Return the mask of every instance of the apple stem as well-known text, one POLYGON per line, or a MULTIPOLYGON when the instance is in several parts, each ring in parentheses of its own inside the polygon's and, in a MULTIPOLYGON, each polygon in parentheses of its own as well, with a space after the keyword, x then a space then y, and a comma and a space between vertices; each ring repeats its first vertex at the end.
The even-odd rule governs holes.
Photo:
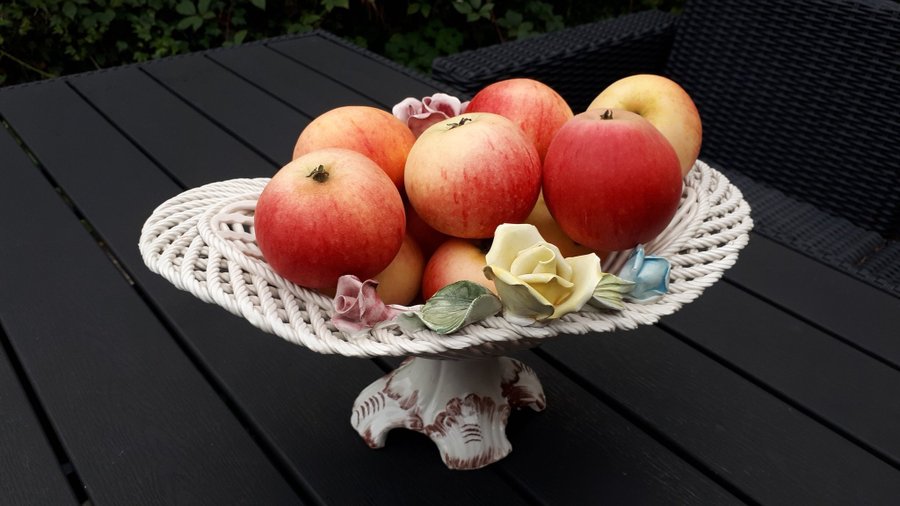
POLYGON ((319 165, 309 173, 307 177, 313 178, 316 182, 320 183, 324 183, 328 180, 329 174, 325 169, 324 165, 319 165))
POLYGON ((603 113, 601 115, 601 119, 608 120, 613 119, 613 113, 611 109, 605 109, 603 113))
POLYGON ((451 130, 452 129, 463 125, 468 122, 472 122, 472 118, 464 117, 459 120, 459 122, 453 123, 447 123, 451 130))

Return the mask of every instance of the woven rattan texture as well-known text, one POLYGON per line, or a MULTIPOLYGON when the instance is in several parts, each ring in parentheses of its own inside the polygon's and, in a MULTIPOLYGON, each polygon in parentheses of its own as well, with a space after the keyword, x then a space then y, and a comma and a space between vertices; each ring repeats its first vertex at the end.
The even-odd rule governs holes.
POLYGON ((619 78, 636 73, 660 73, 674 35, 675 17, 658 11, 645 11, 611 20, 584 25, 527 39, 506 43, 435 59, 432 65, 433 77, 471 95, 490 83, 512 77, 530 77, 548 84, 568 100, 573 110, 581 112, 601 90, 619 78))
POLYGON ((791 197, 778 190, 735 171, 727 171, 729 178, 737 185, 741 187, 746 199, 753 205, 756 225, 755 231, 803 251, 816 252, 816 257, 834 265, 840 265, 855 271, 857 265, 865 262, 865 257, 885 243, 885 239, 875 232, 863 229, 844 218, 834 216, 814 206, 791 197))
MULTIPOLYGON (((669 293, 653 304, 628 303, 622 311, 600 310, 588 307, 545 325, 517 326, 498 316, 470 325, 451 335, 441 335, 425 330, 405 335, 393 321, 353 335, 340 332, 329 322, 334 307, 330 298, 286 281, 268 267, 255 243, 252 219, 256 200, 268 179, 243 179, 220 182, 189 190, 165 202, 149 217, 142 230, 139 246, 146 265, 179 288, 247 319, 251 324, 314 351, 355 356, 387 356, 420 355, 453 358, 492 355, 534 345, 558 335, 633 328, 642 324, 651 324, 699 296, 736 262, 739 251, 747 244, 751 227, 750 208, 739 190, 720 173, 699 161, 687 179, 679 210, 669 227, 647 245, 648 252, 667 257, 672 265, 669 293)), ((607 269, 614 273, 630 252, 614 252, 607 260, 607 269)))
POLYGON ((863 227, 889 237, 897 235, 900 212, 900 158, 897 151, 900 138, 900 16, 900 4, 888 2, 821 0, 794 2, 726 0, 690 0, 681 19, 666 71, 685 88, 697 102, 704 124, 703 157, 749 175, 863 227))
POLYGON ((886 239, 876 232, 864 229, 844 218, 836 216, 735 171, 723 170, 727 177, 742 190, 745 198, 754 210, 754 232, 766 236, 794 249, 818 259, 847 274, 900 297, 900 241, 886 239))

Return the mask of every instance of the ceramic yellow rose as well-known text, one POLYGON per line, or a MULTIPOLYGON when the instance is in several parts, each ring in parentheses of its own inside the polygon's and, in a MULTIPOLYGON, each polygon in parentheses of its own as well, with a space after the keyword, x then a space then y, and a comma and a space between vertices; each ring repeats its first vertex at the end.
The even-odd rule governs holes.
POLYGON ((580 310, 591 298, 602 276, 600 258, 594 253, 574 257, 564 258, 556 246, 545 241, 536 228, 529 224, 502 224, 496 229, 492 246, 486 257, 485 275, 494 282, 503 306, 503 316, 515 323, 525 325, 544 320, 558 318, 567 313, 580 310))

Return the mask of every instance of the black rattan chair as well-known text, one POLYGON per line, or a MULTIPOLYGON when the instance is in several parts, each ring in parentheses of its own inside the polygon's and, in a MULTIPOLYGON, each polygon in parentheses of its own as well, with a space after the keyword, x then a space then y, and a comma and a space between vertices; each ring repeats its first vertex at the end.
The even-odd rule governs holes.
POLYGON ((884 0, 823 0, 789 1, 689 0, 682 15, 648 11, 434 60, 433 77, 471 95, 488 83, 511 77, 531 77, 547 83, 563 95, 578 113, 608 84, 626 75, 645 72, 666 75, 680 83, 694 98, 705 126, 701 158, 726 173, 742 189, 753 208, 757 232, 900 296, 900 29, 900 3, 884 0))

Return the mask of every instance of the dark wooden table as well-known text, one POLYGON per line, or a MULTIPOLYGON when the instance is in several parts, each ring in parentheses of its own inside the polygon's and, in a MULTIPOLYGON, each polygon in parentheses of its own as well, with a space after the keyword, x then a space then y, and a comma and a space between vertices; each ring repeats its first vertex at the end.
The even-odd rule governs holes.
POLYGON ((710 504, 746 502, 772 504, 900 504, 900 300, 755 234, 727 277, 687 307, 654 326, 628 332, 567 337, 518 355, 539 373, 548 396, 546 412, 514 412, 507 432, 515 450, 509 457, 480 471, 456 472, 445 469, 434 446, 422 435, 396 429, 383 450, 370 450, 349 426, 350 406, 359 391, 397 362, 319 355, 258 330, 242 320, 177 289, 144 267, 136 245, 142 224, 157 205, 188 188, 217 180, 271 175, 290 158, 296 136, 311 119, 337 105, 364 104, 387 108, 405 97, 431 95, 436 85, 320 33, 1 89, 0 212, 4 218, 0 263, 0 504, 339 504, 710 504))

